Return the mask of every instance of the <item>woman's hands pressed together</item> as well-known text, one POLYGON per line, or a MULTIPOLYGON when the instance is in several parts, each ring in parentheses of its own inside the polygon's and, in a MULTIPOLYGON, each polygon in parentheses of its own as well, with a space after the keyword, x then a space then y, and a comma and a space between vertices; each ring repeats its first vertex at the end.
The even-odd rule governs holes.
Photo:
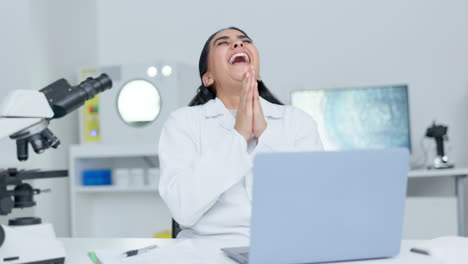
POLYGON ((242 82, 242 89, 240 97, 240 101, 236 119, 235 128, 247 141, 252 137, 252 134, 258 139, 265 130, 267 126, 260 103, 258 88, 258 83, 256 79, 256 75, 255 71, 252 66, 246 74, 245 72, 242 82))

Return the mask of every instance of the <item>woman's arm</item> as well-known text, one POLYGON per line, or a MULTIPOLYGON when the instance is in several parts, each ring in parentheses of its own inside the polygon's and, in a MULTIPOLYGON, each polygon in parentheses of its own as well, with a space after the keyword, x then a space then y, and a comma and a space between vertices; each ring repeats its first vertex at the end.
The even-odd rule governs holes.
POLYGON ((159 188, 161 196, 169 208, 175 220, 183 226, 192 226, 200 219, 205 212, 213 206, 221 194, 239 182, 252 167, 252 161, 247 152, 247 145, 245 139, 236 131, 226 131, 226 137, 222 137, 222 142, 212 142, 201 154, 198 139, 199 128, 193 111, 188 108, 183 108, 173 113, 166 122, 162 131, 159 146, 159 153, 161 172, 159 188))

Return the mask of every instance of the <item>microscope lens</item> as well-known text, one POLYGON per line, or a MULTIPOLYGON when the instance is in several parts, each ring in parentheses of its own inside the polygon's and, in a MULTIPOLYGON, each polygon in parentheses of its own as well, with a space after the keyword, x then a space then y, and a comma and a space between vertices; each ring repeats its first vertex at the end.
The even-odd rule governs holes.
POLYGON ((45 151, 48 147, 40 135, 41 134, 34 134, 36 135, 32 135, 29 139, 29 143, 30 142, 35 152, 39 154, 45 151))
POLYGON ((45 140, 47 145, 53 147, 53 148, 57 148, 60 144, 60 142, 58 138, 47 128, 43 130, 41 134, 44 140, 45 140))
POLYGON ((26 161, 28 158, 28 141, 24 139, 20 139, 16 141, 17 149, 17 157, 19 161, 26 161))

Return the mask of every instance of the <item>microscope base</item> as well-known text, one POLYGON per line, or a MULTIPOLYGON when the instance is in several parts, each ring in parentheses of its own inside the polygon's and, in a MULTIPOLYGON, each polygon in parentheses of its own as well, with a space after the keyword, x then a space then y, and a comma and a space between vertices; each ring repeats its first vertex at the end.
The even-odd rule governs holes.
POLYGON ((437 156, 434 161, 434 165, 428 166, 428 169, 450 169, 455 167, 456 166, 452 163, 449 163, 448 160, 447 156, 437 156))
POLYGON ((438 170, 443 169, 441 170, 446 169, 451 169, 455 167, 453 164, 449 164, 448 166, 438 167, 432 166, 428 166, 427 169, 432 170, 438 170))
POLYGON ((51 224, 44 223, 46 224, 42 224, 23 226, 10 226, 0 225, 4 232, 4 239, 3 244, 0 245, 0 264, 65 264, 65 250, 61 242, 55 237, 55 233, 51 224))

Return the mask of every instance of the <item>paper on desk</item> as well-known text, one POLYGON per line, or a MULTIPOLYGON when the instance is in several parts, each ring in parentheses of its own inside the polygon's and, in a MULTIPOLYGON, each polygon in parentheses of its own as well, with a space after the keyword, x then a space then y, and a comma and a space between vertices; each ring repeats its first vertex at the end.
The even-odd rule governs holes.
POLYGON ((412 248, 413 252, 421 253, 429 255, 441 261, 445 264, 464 264, 468 263, 468 238, 464 237, 451 236, 447 237, 441 237, 434 239, 426 241, 412 248))
POLYGON ((121 258, 122 250, 118 250, 102 249, 94 251, 98 259, 100 264, 149 264, 160 263, 181 264, 192 263, 196 264, 223 263, 236 263, 222 255, 220 250, 211 243, 207 243, 203 241, 185 239, 181 239, 176 242, 150 251, 143 254, 125 258, 121 258))

